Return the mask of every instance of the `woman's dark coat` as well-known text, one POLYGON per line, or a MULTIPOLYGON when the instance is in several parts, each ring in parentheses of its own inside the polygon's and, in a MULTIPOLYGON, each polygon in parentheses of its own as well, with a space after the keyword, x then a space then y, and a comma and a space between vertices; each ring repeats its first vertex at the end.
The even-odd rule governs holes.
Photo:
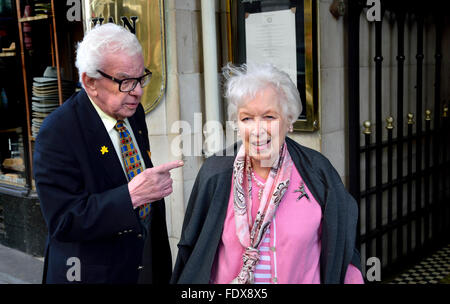
MULTIPOLYGON (((237 144, 231 149, 223 152, 224 156, 215 155, 207 159, 199 172, 192 190, 184 220, 177 258, 171 281, 173 283, 185 284, 192 283, 210 283, 211 270, 220 241, 230 195, 233 165, 238 146, 237 144)), ((300 145, 286 136, 286 141, 289 153, 298 171, 309 189, 321 206, 322 212, 322 227, 320 269, 322 283, 343 283, 349 262, 360 269, 360 256, 355 247, 356 228, 358 215, 358 209, 355 201, 345 188, 338 174, 326 157, 318 152, 300 145)))

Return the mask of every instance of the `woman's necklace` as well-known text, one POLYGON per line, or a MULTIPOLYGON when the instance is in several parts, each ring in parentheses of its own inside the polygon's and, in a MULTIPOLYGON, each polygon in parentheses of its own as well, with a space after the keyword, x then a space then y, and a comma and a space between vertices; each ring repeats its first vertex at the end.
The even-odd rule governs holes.
POLYGON ((260 202, 261 200, 262 195, 265 185, 265 183, 260 182, 256 177, 254 174, 253 170, 252 169, 251 174, 253 179, 256 183, 259 189, 258 192, 258 198, 260 202))

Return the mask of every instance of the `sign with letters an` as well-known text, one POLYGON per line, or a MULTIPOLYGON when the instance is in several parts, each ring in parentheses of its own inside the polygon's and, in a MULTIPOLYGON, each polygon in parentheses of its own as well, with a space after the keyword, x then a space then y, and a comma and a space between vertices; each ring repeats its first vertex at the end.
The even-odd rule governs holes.
POLYGON ((160 102, 165 92, 166 82, 166 62, 164 40, 165 42, 163 0, 147 1, 149 0, 83 0, 83 20, 85 31, 90 29, 97 24, 101 24, 111 22, 125 27, 137 36, 143 48, 145 65, 152 73, 152 77, 150 83, 145 87, 141 102, 146 113, 152 111, 160 102))

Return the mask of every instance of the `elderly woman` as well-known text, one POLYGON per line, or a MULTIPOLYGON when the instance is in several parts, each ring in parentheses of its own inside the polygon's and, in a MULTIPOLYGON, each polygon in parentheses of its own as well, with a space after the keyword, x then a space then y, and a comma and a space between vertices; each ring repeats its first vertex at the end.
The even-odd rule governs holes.
POLYGON ((328 160, 319 153, 298 144, 286 136, 302 110, 298 91, 287 74, 268 64, 260 65, 227 66, 224 71, 227 77, 225 97, 229 100, 228 111, 229 118, 237 123, 242 144, 236 144, 231 151, 226 151, 226 156, 214 156, 207 159, 199 172, 190 197, 184 221, 177 259, 172 278, 172 283, 239 283, 243 284, 264 283, 363 283, 360 267, 360 258, 355 246, 355 237, 358 212, 356 203, 344 187, 339 176, 328 160))

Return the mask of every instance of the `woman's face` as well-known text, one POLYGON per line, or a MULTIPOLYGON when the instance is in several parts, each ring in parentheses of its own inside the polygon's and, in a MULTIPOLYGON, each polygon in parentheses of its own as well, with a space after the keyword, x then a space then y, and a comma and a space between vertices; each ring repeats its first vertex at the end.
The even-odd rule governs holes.
POLYGON ((279 152, 281 147, 284 143, 285 137, 289 127, 280 107, 277 95, 273 88, 269 86, 257 94, 253 99, 249 98, 245 101, 244 105, 238 108, 238 129, 244 143, 247 155, 254 161, 260 162, 261 167, 271 167, 279 152))

